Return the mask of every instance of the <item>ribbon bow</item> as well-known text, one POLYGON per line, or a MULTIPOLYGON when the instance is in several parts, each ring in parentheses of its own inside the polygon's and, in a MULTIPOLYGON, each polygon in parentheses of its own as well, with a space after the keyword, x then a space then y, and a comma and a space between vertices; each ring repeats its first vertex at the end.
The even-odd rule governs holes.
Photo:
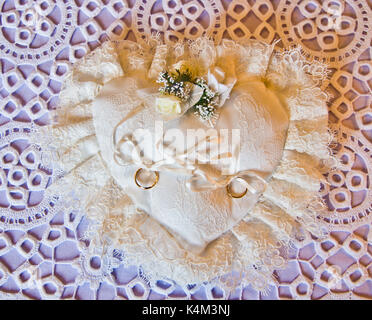
MULTIPOLYGON (((118 126, 116 126, 113 133, 114 155, 114 160, 118 165, 123 166, 135 165, 141 168, 151 171, 168 171, 191 176, 185 184, 191 191, 196 192, 215 190, 219 188, 225 187, 231 183, 234 179, 239 178, 250 193, 255 194, 264 192, 266 185, 266 181, 256 172, 252 170, 246 170, 237 172, 233 174, 223 175, 214 175, 209 173, 188 157, 192 152, 197 151, 197 144, 181 153, 174 153, 172 149, 163 145, 161 138, 155 143, 156 151, 160 153, 161 147, 163 151, 163 156, 160 160, 154 161, 146 158, 143 154, 142 150, 137 143, 130 135, 124 136, 117 141, 116 134, 118 126), (129 156, 121 151, 124 145, 129 146, 131 151, 129 156)), ((229 159, 235 166, 239 153, 239 149, 235 149, 233 154, 229 153, 219 155, 219 159, 229 159)))

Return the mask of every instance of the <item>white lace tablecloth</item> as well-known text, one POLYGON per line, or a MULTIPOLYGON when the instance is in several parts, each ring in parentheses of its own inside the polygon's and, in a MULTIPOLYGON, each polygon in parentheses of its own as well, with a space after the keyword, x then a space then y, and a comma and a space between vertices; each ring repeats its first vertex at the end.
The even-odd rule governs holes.
POLYGON ((166 298, 209 299, 349 299, 372 298, 371 154, 372 150, 372 0, 208 0, 204 1, 192 0, 1 0, 0 6, 0 299, 7 299, 97 299, 162 299, 166 298), (157 287, 150 288, 141 275, 141 270, 134 266, 128 267, 123 264, 123 253, 118 250, 111 259, 103 258, 102 252, 86 251, 90 241, 82 238, 87 222, 75 202, 64 203, 58 200, 58 195, 44 194, 53 173, 48 168, 49 158, 30 139, 39 126, 48 123, 48 111, 58 106, 58 95, 67 73, 76 61, 108 39, 129 39, 139 41, 153 32, 159 32, 168 40, 193 39, 205 34, 219 39, 223 37, 232 39, 255 38, 270 43, 281 38, 279 45, 286 48, 299 44, 308 58, 326 62, 332 70, 326 89, 333 95, 329 106, 330 126, 339 132, 335 153, 342 163, 341 169, 327 176, 328 184, 322 191, 329 205, 329 213, 321 218, 331 231, 325 240, 318 241, 309 235, 303 242, 303 246, 292 250, 288 267, 275 273, 273 283, 265 294, 256 291, 250 286, 227 292, 211 285, 181 287, 169 281, 158 281, 157 287))

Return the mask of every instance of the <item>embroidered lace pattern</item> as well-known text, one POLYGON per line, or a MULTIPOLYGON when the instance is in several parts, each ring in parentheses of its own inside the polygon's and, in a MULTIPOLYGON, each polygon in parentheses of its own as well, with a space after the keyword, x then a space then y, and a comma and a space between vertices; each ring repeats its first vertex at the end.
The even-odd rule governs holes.
MULTIPOLYGON (((6 0, 0 9, 0 50, 1 54, 0 103, 0 297, 4 299, 39 298, 43 299, 180 298, 233 298, 250 299, 263 298, 330 299, 372 297, 371 269, 372 265, 370 171, 372 59, 370 34, 372 2, 359 0, 315 1, 189 1, 86 1, 48 0, 28 1, 6 0), (66 122, 86 116, 86 121, 76 121, 76 138, 83 132, 94 142, 88 104, 80 104, 72 113, 59 115, 60 140, 47 139, 40 129, 61 101, 72 104, 82 98, 76 86, 76 96, 60 96, 62 86, 75 84, 69 72, 80 65, 92 78, 107 81, 104 74, 89 74, 89 68, 102 60, 82 58, 100 45, 109 58, 115 53, 107 46, 102 46, 105 40, 132 40, 142 44, 151 32, 158 32, 163 40, 196 39, 203 35, 214 37, 218 42, 223 38, 238 40, 254 38, 268 44, 281 39, 277 46, 287 49, 296 46, 302 49, 289 51, 285 58, 291 65, 304 62, 298 57, 306 57, 307 61, 303 66, 328 94, 329 127, 335 134, 334 156, 339 162, 336 170, 326 170, 333 165, 326 164, 320 178, 318 171, 296 165, 305 162, 294 152, 286 151, 283 163, 276 173, 277 184, 286 175, 291 175, 293 184, 305 181, 309 189, 323 178, 321 194, 328 208, 317 217, 328 234, 315 234, 319 228, 311 229, 313 221, 302 221, 313 233, 298 228, 295 222, 269 203, 264 203, 251 214, 265 217, 265 223, 281 226, 284 232, 274 237, 284 241, 291 230, 297 230, 294 238, 300 240, 281 255, 277 247, 257 253, 265 263, 255 267, 243 283, 230 283, 234 278, 228 277, 200 285, 181 285, 169 280, 148 278, 141 268, 129 266, 126 253, 108 242, 123 223, 114 212, 103 221, 99 219, 106 202, 125 201, 122 192, 107 175, 99 153, 86 163, 96 174, 105 193, 100 193, 102 207, 96 212, 82 212, 81 203, 90 201, 97 195, 90 189, 90 176, 76 173, 84 188, 71 191, 65 184, 53 184, 67 168, 52 168, 56 152, 64 137, 63 118, 66 122), (94 227, 86 219, 96 216, 96 223, 104 226, 107 237, 92 238, 88 231, 94 227), (271 271, 276 268, 268 286, 256 270, 271 271), (331 71, 326 79, 322 63, 328 64, 331 71), (282 255, 287 261, 284 270, 282 255)), ((300 93, 290 102, 301 107, 291 115, 293 123, 288 134, 302 139, 292 139, 289 149, 310 154, 315 151, 310 142, 326 143, 323 136, 317 136, 310 119, 306 126, 296 126, 296 121, 312 118, 322 110, 305 108, 314 99, 323 99, 321 90, 300 93)), ((77 158, 85 151, 73 147, 68 159, 77 158)), ((261 242, 271 238, 264 235, 253 244, 258 248, 265 248, 261 242)), ((280 71, 273 69, 270 80, 274 83, 280 71)), ((260 221, 252 218, 250 222, 267 231, 260 221)), ((282 205, 296 206, 282 195, 282 205)), ((133 65, 147 57, 139 57, 128 60, 133 65)), ((125 242, 137 240, 134 235, 120 240, 125 242)), ((97 87, 92 85, 84 91, 94 93, 97 87)), ((221 247, 232 241, 226 237, 221 242, 221 247)), ((291 206, 291 211, 304 209, 291 206)), ((296 192, 288 186, 287 193, 296 192)))

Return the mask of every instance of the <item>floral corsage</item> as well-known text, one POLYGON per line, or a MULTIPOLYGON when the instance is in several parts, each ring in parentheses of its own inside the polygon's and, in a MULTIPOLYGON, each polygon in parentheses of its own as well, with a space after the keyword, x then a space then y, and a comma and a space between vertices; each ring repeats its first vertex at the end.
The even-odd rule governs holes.
POLYGON ((231 90, 235 83, 235 79, 230 80, 228 84, 223 84, 225 74, 221 68, 216 67, 212 70, 208 70, 207 79, 193 76, 189 68, 182 61, 174 66, 174 71, 167 71, 161 72, 157 81, 163 85, 159 88, 160 95, 156 98, 155 105, 156 109, 159 113, 163 114, 166 119, 173 119, 182 115, 191 108, 201 121, 206 122, 213 127, 218 117, 218 108, 222 106, 228 97, 231 90))

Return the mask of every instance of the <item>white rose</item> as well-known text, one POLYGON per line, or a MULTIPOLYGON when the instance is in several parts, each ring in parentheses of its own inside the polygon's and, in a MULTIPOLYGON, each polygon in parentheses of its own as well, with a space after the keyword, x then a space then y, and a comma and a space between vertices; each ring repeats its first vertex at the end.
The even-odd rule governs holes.
POLYGON ((173 115, 180 114, 182 111, 181 104, 181 100, 178 98, 174 96, 165 96, 161 97, 157 97, 155 103, 155 107, 158 112, 162 114, 169 115, 173 115))

